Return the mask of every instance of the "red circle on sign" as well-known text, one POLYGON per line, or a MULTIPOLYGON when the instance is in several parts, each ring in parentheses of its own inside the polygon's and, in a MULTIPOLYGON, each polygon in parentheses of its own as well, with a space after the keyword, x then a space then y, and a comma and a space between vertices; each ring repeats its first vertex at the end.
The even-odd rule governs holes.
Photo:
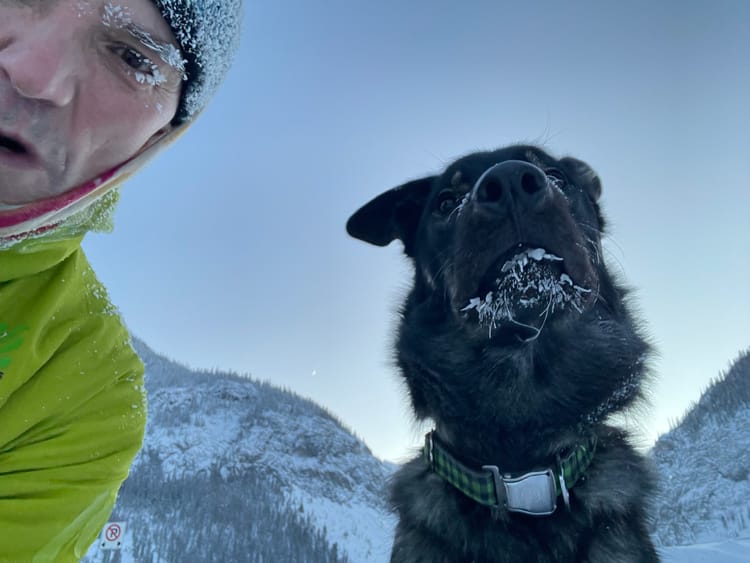
POLYGON ((106 528, 105 532, 105 536, 106 540, 111 542, 115 541, 119 538, 121 533, 121 527, 117 524, 112 524, 106 528))

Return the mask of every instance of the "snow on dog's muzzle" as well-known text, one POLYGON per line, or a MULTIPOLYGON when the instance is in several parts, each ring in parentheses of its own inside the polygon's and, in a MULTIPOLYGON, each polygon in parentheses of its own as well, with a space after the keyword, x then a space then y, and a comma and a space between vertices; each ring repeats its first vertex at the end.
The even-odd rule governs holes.
POLYGON ((532 338, 537 337, 549 315, 561 310, 570 308, 582 313, 584 297, 592 291, 576 285, 568 274, 554 264, 561 263, 563 259, 540 248, 524 250, 503 263, 494 282, 494 287, 483 296, 472 297, 461 311, 470 317, 475 317, 479 324, 488 328, 488 336, 492 338, 492 332, 504 324, 511 324, 532 329, 532 338), (534 318, 541 319, 539 326, 530 324, 534 318))

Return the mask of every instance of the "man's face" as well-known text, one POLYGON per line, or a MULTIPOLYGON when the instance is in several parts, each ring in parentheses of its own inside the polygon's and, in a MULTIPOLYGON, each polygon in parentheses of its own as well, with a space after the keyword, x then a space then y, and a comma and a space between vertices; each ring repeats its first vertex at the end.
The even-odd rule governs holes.
POLYGON ((0 0, 0 204, 21 204, 60 194, 123 162, 168 132, 179 101, 182 78, 181 59, 171 30, 151 0, 0 0))

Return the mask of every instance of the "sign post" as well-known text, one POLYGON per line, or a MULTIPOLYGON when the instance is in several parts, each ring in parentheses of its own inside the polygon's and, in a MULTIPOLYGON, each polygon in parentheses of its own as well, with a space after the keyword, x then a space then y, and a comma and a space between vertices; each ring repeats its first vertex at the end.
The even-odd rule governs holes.
POLYGON ((101 533, 100 544, 101 549, 106 550, 121 550, 123 543, 123 538, 126 527, 126 522, 108 522, 101 533))

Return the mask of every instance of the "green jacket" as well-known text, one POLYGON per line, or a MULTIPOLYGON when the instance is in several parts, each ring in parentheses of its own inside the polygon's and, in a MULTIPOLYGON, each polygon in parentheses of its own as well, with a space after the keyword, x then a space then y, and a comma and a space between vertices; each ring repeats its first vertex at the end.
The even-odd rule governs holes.
POLYGON ((56 562, 79 561, 106 523, 115 502, 117 493, 142 442, 146 416, 143 365, 131 347, 129 334, 80 248, 81 236, 62 240, 29 240, 0 252, 0 562, 56 562))

